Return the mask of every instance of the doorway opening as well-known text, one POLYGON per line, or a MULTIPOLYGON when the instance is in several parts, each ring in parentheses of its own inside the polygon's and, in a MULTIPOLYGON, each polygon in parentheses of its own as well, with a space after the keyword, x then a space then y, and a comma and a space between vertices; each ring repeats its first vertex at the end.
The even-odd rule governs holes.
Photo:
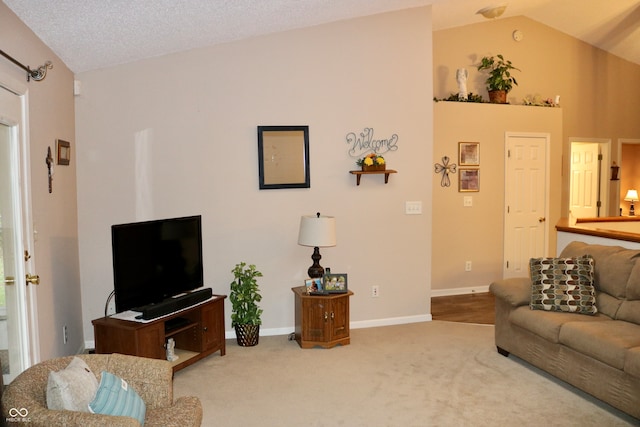
POLYGON ((611 139, 570 138, 570 176, 569 199, 569 214, 571 219, 582 218, 592 218, 619 215, 611 211, 610 194, 610 182, 609 165, 611 165, 611 139))
POLYGON ((620 167, 619 179, 616 183, 615 189, 611 189, 614 193, 613 202, 618 210, 618 215, 625 216, 629 214, 630 202, 624 200, 628 190, 633 189, 640 191, 640 167, 636 166, 640 164, 640 139, 621 139, 617 141, 619 145, 618 150, 619 155, 618 164, 620 167))

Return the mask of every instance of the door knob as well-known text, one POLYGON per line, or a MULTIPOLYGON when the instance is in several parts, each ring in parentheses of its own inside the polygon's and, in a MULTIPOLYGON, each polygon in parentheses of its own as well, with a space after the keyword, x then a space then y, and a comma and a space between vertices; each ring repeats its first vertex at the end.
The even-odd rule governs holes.
POLYGON ((38 275, 32 275, 27 273, 26 276, 26 284, 29 285, 29 283, 36 285, 39 285, 40 281, 40 279, 38 275))
POLYGON ((15 278, 11 276, 7 276, 4 281, 5 285, 13 285, 15 282, 15 278))
POLYGON ((546 221, 546 218, 544 217, 539 217, 538 220, 541 224, 542 223, 546 221))

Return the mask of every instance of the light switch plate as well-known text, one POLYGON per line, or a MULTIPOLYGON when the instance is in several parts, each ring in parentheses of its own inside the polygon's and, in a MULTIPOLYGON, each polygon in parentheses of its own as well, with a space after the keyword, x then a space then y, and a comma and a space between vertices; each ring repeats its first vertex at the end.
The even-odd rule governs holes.
POLYGON ((422 202, 420 201, 406 201, 405 204, 405 213, 409 215, 417 215, 422 214, 422 202))
POLYGON ((473 200, 472 196, 464 196, 463 201, 464 208, 465 207, 472 207, 473 205, 473 200))

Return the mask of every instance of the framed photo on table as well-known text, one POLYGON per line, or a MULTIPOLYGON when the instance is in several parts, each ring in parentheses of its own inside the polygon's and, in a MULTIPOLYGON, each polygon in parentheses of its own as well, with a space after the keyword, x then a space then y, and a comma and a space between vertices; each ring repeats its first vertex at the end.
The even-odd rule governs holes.
POLYGON ((344 293, 348 292, 347 274, 324 274, 322 281, 322 285, 324 292, 331 293, 344 293))
POLYGON ((324 294, 325 292, 323 291, 322 284, 322 279, 320 278, 314 278, 312 279, 306 279, 305 281, 305 285, 307 293, 311 295, 316 294, 324 294))

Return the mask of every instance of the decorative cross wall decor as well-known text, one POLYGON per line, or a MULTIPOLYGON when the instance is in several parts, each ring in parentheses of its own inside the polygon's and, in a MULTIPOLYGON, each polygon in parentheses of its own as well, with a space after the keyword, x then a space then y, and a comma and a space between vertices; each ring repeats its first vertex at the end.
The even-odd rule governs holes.
POLYGON ((447 155, 442 158, 442 164, 436 163, 435 166, 435 173, 442 173, 441 184, 442 187, 450 187, 451 183, 450 182, 449 173, 456 173, 457 167, 456 163, 449 164, 450 159, 447 155))

